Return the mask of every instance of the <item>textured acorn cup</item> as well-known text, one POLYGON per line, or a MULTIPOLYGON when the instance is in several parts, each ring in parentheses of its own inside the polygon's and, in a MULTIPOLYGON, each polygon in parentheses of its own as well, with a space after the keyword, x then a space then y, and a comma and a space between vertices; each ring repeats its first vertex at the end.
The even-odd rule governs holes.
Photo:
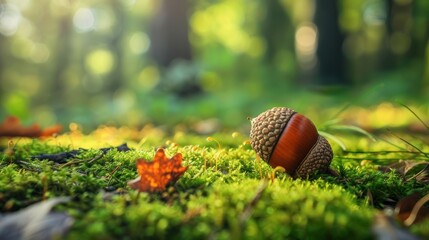
POLYGON ((321 173, 325 172, 329 172, 329 168, 333 155, 331 147, 326 139, 318 134, 317 130, 313 123, 307 118, 291 109, 282 107, 278 107, 267 110, 251 120, 251 130, 250 132, 251 146, 262 159, 274 168, 280 166, 284 168, 288 174, 294 177, 304 177, 309 176, 317 172, 321 173))

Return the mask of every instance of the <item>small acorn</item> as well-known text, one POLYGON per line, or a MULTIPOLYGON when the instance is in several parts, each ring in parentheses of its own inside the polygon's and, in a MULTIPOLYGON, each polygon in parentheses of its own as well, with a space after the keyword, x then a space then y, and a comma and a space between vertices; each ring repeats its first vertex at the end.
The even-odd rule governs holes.
POLYGON ((308 118, 303 115, 298 113, 291 109, 283 107, 277 107, 265 111, 255 118, 251 119, 251 127, 250 134, 251 146, 262 159, 274 168, 280 166, 284 168, 288 174, 294 177, 306 177, 317 173, 328 173, 331 171, 329 167, 333 156, 332 149, 327 140, 323 137, 319 135, 315 126, 308 118))

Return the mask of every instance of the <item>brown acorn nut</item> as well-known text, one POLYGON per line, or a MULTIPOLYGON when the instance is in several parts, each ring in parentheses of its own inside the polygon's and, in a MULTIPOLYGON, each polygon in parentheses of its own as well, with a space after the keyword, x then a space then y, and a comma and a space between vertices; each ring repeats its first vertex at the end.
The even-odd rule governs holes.
POLYGON ((329 168, 333 155, 331 147, 326 139, 318 134, 317 130, 313 123, 307 118, 291 109, 283 107, 276 107, 266 111, 251 120, 251 128, 250 132, 251 146, 262 159, 274 168, 280 166, 284 168, 288 174, 294 177, 305 177, 316 173, 329 172, 329 168))

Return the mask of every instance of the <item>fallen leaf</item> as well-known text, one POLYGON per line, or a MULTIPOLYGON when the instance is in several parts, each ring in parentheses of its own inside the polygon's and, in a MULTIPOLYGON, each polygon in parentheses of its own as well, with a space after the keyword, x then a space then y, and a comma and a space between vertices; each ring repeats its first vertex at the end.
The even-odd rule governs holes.
POLYGON ((180 177, 188 168, 181 165, 182 161, 182 156, 179 152, 170 159, 166 156, 164 150, 160 148, 158 149, 152 162, 149 162, 143 159, 137 159, 137 169, 139 177, 127 183, 132 188, 140 191, 149 192, 156 192, 163 191, 169 183, 173 183, 177 181, 180 177))
POLYGON ((421 197, 419 193, 415 193, 411 195, 404 198, 399 201, 395 208, 395 212, 396 216, 404 225, 409 226, 416 223, 420 222, 425 219, 429 218, 429 208, 423 205, 429 201, 429 194, 423 197, 421 197))
POLYGON ((421 197, 419 193, 415 193, 401 199, 396 205, 395 210, 395 214, 398 219, 402 222, 407 218, 408 218, 413 208, 416 203, 420 198, 421 197))
POLYGON ((65 197, 55 198, 34 204, 17 212, 4 215, 0 215, 0 240, 13 239, 33 239, 37 240, 48 239, 61 239, 71 226, 74 219, 65 213, 51 212, 51 209, 57 204, 69 201, 69 198, 65 197))
POLYGON ((388 172, 395 171, 403 178, 407 181, 414 179, 415 179, 419 182, 424 183, 429 183, 429 162, 425 161, 402 160, 399 161, 385 166, 379 167, 379 170, 383 172, 388 172))
POLYGON ((46 137, 51 136, 58 133, 62 130, 62 125, 57 125, 52 126, 42 129, 39 125, 35 124, 26 127, 21 125, 19 118, 12 116, 8 116, 0 125, 0 137, 28 137, 32 138, 41 137, 46 137))

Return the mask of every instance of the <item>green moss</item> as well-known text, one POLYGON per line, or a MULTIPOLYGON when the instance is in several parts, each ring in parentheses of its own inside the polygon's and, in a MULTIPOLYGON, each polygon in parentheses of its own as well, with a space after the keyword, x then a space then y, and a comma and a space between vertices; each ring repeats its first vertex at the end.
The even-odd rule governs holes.
MULTIPOLYGON (((207 141, 205 137, 192 136, 188 139, 183 135, 177 135, 170 139, 128 143, 135 148, 127 152, 110 151, 103 155, 96 148, 83 151, 64 165, 45 160, 34 159, 30 156, 78 149, 75 139, 73 145, 59 140, 47 142, 36 140, 16 144, 11 155, 5 151, 0 156, 0 208, 2 212, 12 212, 43 199, 59 196, 71 196, 73 200, 67 204, 56 207, 68 212, 76 220, 68 236, 69 239, 139 239, 143 238, 168 239, 173 236, 177 239, 343 239, 351 236, 355 239, 372 239, 371 229, 374 214, 380 209, 389 206, 413 192, 429 194, 429 186, 415 180, 406 181, 397 174, 379 172, 374 163, 362 166, 358 162, 343 159, 338 151, 332 166, 339 171, 340 177, 321 175, 311 179, 294 180, 285 174, 276 172, 274 180, 272 176, 273 169, 257 158, 253 150, 245 143, 247 137, 228 134, 218 134, 213 141, 207 141), (137 158, 152 159, 157 148, 163 145, 168 157, 178 152, 183 154, 183 164, 189 168, 179 180, 164 193, 138 193, 127 186, 127 182, 137 177, 136 162, 137 158)), ((421 236, 428 236, 426 223, 413 226, 411 230, 421 236)))
POLYGON ((358 196, 360 198, 367 198, 376 208, 395 207, 391 205, 396 203, 401 199, 415 192, 419 192, 423 194, 429 193, 429 185, 415 180, 411 180, 407 181, 393 171, 388 173, 383 173, 372 167, 349 166, 342 169, 341 174, 341 178, 325 178, 330 182, 343 186, 348 191, 354 195, 358 196))
POLYGON ((98 204, 86 214, 73 231, 72 238, 82 238, 113 239, 125 236, 133 238, 155 237, 161 239, 173 236, 177 239, 196 239, 214 237, 218 239, 234 239, 241 238, 252 239, 305 238, 316 235, 318 239, 342 238, 352 235, 359 239, 371 238, 369 232, 361 229, 370 229, 371 218, 374 211, 340 187, 326 183, 321 180, 313 183, 306 181, 293 181, 286 177, 268 185, 252 209, 248 218, 242 220, 241 216, 261 185, 261 180, 248 179, 228 184, 218 181, 207 189, 198 190, 192 194, 180 193, 174 201, 169 204, 142 193, 136 204, 123 200, 131 196, 115 198, 112 202, 103 202, 98 198, 98 204))

